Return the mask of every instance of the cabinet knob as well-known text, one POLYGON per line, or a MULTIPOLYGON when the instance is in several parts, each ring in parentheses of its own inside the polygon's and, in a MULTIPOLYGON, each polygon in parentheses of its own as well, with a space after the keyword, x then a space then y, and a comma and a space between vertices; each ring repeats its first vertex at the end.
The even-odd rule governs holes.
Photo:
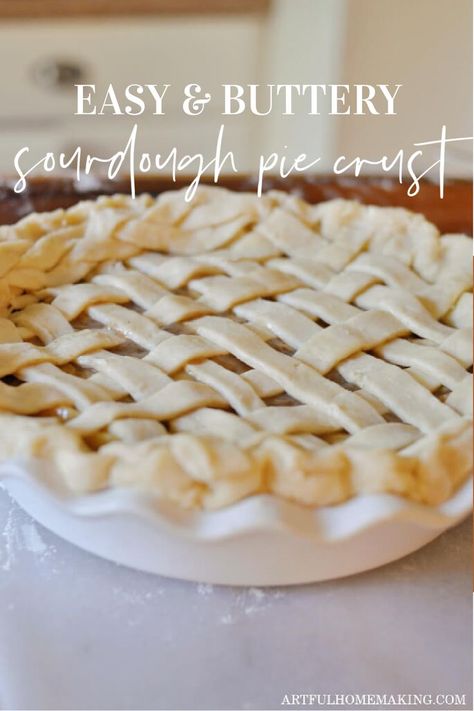
POLYGON ((34 80, 43 87, 62 90, 72 88, 74 84, 83 83, 87 75, 86 68, 80 63, 74 60, 60 59, 47 59, 37 63, 33 68, 32 75, 34 80))

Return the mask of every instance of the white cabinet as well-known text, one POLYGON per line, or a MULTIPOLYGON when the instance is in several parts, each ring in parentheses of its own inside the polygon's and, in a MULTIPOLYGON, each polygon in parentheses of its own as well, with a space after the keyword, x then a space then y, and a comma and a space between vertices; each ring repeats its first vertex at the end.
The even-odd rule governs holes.
MULTIPOLYGON (((224 149, 235 153, 239 170, 255 172, 260 154, 287 153, 289 159, 303 153, 320 160, 313 170, 328 173, 339 155, 378 160, 384 155, 394 157, 401 147, 411 154, 414 142, 437 139, 444 123, 451 137, 471 134, 471 94, 468 79, 471 42, 471 0, 456 0, 454 13, 452 0, 341 0, 271 0, 268 12, 206 15, 165 15, 52 20, 4 20, 0 27, 0 173, 13 173, 13 157, 22 146, 30 145, 29 164, 36 162, 48 151, 69 152, 80 144, 84 152, 106 157, 124 148, 133 121, 124 116, 74 116, 76 101, 74 83, 94 83, 100 96, 111 82, 119 93, 128 84, 172 84, 165 97, 165 116, 153 116, 151 111, 137 118, 140 150, 166 155, 175 145, 181 153, 201 153, 212 158, 220 124, 225 123, 224 149), (396 101, 397 116, 352 116, 309 115, 303 103, 293 117, 282 115, 280 103, 269 116, 252 116, 248 110, 238 116, 222 117, 222 84, 251 84, 403 84, 396 101), (183 88, 194 81, 213 96, 201 117, 186 117, 182 110, 183 88)), ((452 175, 469 175, 471 147, 467 142, 449 145, 448 172, 452 175)), ((427 167, 435 160, 437 148, 425 150, 427 167)))
MULTIPOLYGON (((4 22, 0 28, 0 172, 13 172, 13 156, 24 146, 30 146, 28 161, 31 165, 48 151, 69 151, 78 145, 96 155, 107 155, 123 148, 133 122, 127 116, 74 116, 76 105, 75 83, 95 83, 98 97, 103 95, 111 82, 118 93, 131 83, 172 84, 165 97, 165 116, 154 116, 151 110, 136 119, 139 126, 139 143, 145 150, 166 154, 175 145, 183 152, 213 153, 218 132, 222 120, 220 103, 216 98, 222 95, 221 83, 258 83, 260 53, 264 33, 263 20, 259 15, 231 16, 218 17, 111 19, 24 22, 4 22), (213 97, 202 116, 188 117, 182 112, 183 88, 194 81, 213 97)), ((244 167, 250 161, 254 146, 255 135, 251 116, 247 114, 226 121, 225 147, 238 153, 244 167)))

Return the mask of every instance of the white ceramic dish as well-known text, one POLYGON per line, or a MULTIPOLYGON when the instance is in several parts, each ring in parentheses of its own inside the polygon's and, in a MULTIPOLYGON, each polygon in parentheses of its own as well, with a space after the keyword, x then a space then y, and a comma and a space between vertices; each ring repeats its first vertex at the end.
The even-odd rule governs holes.
POLYGON ((265 495, 255 496, 217 512, 187 512, 131 490, 112 490, 82 497, 71 497, 51 486, 45 471, 36 463, 8 462, 0 465, 0 482, 31 516, 61 537, 94 554, 130 567, 166 576, 218 584, 247 585, 285 585, 314 582, 345 576, 383 565, 415 551, 467 516, 472 507, 472 480, 468 481, 451 499, 436 508, 417 505, 396 496, 381 494, 358 497, 340 505, 312 510, 265 495))

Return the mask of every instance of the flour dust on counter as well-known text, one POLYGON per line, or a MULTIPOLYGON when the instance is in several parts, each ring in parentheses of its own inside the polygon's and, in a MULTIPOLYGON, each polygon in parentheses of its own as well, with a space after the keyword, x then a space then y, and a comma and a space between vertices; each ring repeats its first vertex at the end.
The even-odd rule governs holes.
POLYGON ((7 573, 15 566, 19 553, 27 552, 33 556, 36 564, 47 563, 50 570, 55 570, 49 565, 51 558, 56 551, 55 546, 47 544, 43 538, 40 527, 14 504, 12 499, 3 528, 0 532, 0 571, 7 573))

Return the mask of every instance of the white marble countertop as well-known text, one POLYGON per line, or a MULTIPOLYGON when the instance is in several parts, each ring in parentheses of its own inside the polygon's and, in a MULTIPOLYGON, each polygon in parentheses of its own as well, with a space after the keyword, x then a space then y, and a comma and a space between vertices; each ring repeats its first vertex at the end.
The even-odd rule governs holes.
POLYGON ((4 709, 278 709, 285 693, 465 693, 468 710, 472 705, 472 611, 470 553, 471 529, 468 521, 407 558, 374 571, 337 581, 290 588, 255 589, 224 588, 181 582, 135 572, 97 558, 65 543, 34 522, 0 489, 0 707, 4 709))

